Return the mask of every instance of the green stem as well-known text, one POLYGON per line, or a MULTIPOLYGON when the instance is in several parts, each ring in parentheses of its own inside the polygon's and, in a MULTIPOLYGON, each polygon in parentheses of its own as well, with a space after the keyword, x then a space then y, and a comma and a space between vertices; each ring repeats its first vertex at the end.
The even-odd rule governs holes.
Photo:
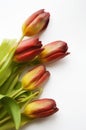
POLYGON ((7 116, 7 117, 3 119, 0 121, 0 125, 9 120, 10 118, 10 116, 7 116))
POLYGON ((10 95, 8 96, 13 97, 15 97, 16 96, 17 98, 17 94, 18 96, 20 92, 24 90, 23 89, 22 87, 10 95))
POLYGON ((26 92, 25 90, 21 89, 21 91, 19 92, 13 97, 14 99, 18 97, 22 94, 26 92))
POLYGON ((21 108, 22 113, 23 112, 25 105, 33 100, 38 98, 40 96, 41 90, 39 90, 33 93, 27 97, 23 99, 18 102, 21 108))
POLYGON ((4 118, 7 114, 6 108, 5 110, 2 106, 2 110, 1 108, 0 113, 1 111, 0 115, 0 119, 1 121, 3 117, 4 118))
POLYGON ((19 40, 18 43, 18 44, 23 40, 24 36, 25 35, 22 35, 19 40))
POLYGON ((0 103, 0 108, 1 110, 2 106, 0 103))
MULTIPOLYGON (((12 120, 11 119, 6 122, 2 124, 0 124, 0 129, 3 130, 12 130, 16 127, 15 126, 12 120)), ((22 115, 20 127, 21 127, 28 123, 32 122, 32 119, 30 119, 27 117, 23 115, 22 115)))
POLYGON ((39 95, 40 91, 36 91, 38 92, 33 93, 29 96, 27 97, 23 100, 20 102, 24 102, 32 100, 32 99, 37 97, 39 95))

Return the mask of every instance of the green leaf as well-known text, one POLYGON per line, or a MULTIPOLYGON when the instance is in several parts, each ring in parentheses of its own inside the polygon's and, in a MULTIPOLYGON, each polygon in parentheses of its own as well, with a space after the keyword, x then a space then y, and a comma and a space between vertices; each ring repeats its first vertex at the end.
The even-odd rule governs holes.
POLYGON ((0 94, 0 100, 2 104, 9 114, 13 119, 15 126, 16 130, 18 130, 20 126, 21 120, 21 115, 19 106, 16 101, 11 98, 0 94))
POLYGON ((5 40, 4 42, 3 40, 2 46, 0 48, 1 52, 0 50, 0 86, 5 82, 10 75, 12 71, 12 67, 13 69, 12 64, 12 60, 16 47, 16 41, 14 40, 5 40))
POLYGON ((8 92, 13 89, 15 85, 17 82, 18 78, 18 74, 16 73, 12 73, 9 77, 0 88, 0 94, 7 95, 8 92))
POLYGON ((4 39, 1 44, 0 47, 0 69, 1 67, 5 62, 6 61, 10 51, 11 51, 11 50, 15 45, 16 40, 15 39, 11 40, 8 39, 4 39))

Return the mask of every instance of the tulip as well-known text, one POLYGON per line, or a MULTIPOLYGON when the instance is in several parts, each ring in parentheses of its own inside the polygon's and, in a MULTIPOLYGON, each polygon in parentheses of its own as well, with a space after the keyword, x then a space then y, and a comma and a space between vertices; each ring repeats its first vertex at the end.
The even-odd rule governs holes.
POLYGON ((28 117, 33 118, 41 118, 49 116, 53 114, 59 110, 56 106, 56 102, 52 99, 45 98, 43 99, 39 99, 32 102, 28 104, 27 105, 25 108, 23 113, 28 117))
POLYGON ((23 77, 21 81, 24 89, 31 90, 37 89, 38 87, 42 86, 43 83, 47 80, 50 75, 51 74, 47 71, 46 70, 45 66, 44 65, 40 65, 35 67, 34 68, 26 73, 23 77))
POLYGON ((46 29, 47 25, 48 25, 49 21, 50 14, 49 13, 44 11, 44 9, 40 9, 42 10, 39 10, 31 15, 24 23, 22 27, 23 36, 32 36, 37 34, 41 32, 45 29, 46 29))
POLYGON ((49 62, 57 59, 58 60, 64 57, 70 53, 66 51, 68 50, 68 48, 67 43, 63 41, 56 41, 52 42, 48 44, 43 47, 44 50, 41 52, 39 57, 41 62, 49 62))
POLYGON ((41 45, 41 41, 38 41, 40 40, 36 37, 32 38, 21 41, 17 48, 15 52, 14 59, 14 61, 19 62, 24 62, 32 60, 35 56, 39 55, 40 53, 43 49, 42 47, 41 49, 42 43, 41 45))

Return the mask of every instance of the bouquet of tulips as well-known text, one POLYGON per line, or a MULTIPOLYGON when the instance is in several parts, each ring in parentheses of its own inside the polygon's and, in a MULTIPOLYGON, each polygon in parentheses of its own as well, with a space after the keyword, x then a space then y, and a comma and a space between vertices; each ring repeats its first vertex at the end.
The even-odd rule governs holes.
POLYGON ((0 129, 3 130, 11 130, 15 129, 18 130, 24 125, 28 123, 33 121, 34 119, 47 117, 53 114, 59 110, 56 105, 56 103, 54 99, 46 98, 42 99, 38 99, 43 89, 43 85, 49 77, 50 75, 49 71, 46 70, 46 63, 50 63, 53 61, 59 60, 69 54, 69 52, 67 52, 68 48, 67 43, 63 41, 54 41, 43 46, 41 41, 39 39, 40 34, 46 29, 49 22, 50 17, 50 13, 49 12, 45 12, 44 9, 41 9, 31 15, 24 23, 22 27, 22 35, 20 39, 21 40, 11 39, 4 39, 0 45, 0 129))

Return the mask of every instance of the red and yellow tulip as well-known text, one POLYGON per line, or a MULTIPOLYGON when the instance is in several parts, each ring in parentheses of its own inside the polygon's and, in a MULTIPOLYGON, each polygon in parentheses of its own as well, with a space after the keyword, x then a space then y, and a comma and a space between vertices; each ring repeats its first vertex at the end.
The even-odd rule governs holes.
POLYGON ((45 98, 43 99, 39 99, 32 102, 27 105, 24 110, 24 114, 29 117, 32 118, 41 118, 49 116, 53 114, 59 110, 56 106, 56 102, 52 99, 45 98))
POLYGON ((42 86, 43 83, 48 79, 50 75, 49 71, 46 71, 46 69, 44 65, 41 65, 37 66, 31 70, 26 73, 23 77, 21 81, 22 81, 23 88, 28 90, 32 90, 36 89, 41 86, 42 86))
POLYGON ((49 43, 43 47, 43 51, 41 52, 39 57, 40 61, 46 63, 44 62, 49 62, 54 60, 58 60, 64 57, 70 53, 66 51, 68 50, 68 48, 67 43, 63 41, 55 41, 50 43, 49 43))
POLYGON ((32 36, 37 34, 41 32, 45 29, 46 29, 47 26, 49 21, 50 14, 49 13, 44 11, 44 9, 40 9, 42 10, 39 10, 31 15, 24 23, 22 27, 23 36, 32 36))
POLYGON ((41 42, 42 41, 38 41, 40 40, 36 37, 33 37, 35 38, 31 38, 26 40, 21 41, 17 48, 15 52, 14 59, 14 61, 19 62, 26 62, 31 60, 36 56, 40 54, 40 52, 44 49, 40 47, 42 46, 41 42))

